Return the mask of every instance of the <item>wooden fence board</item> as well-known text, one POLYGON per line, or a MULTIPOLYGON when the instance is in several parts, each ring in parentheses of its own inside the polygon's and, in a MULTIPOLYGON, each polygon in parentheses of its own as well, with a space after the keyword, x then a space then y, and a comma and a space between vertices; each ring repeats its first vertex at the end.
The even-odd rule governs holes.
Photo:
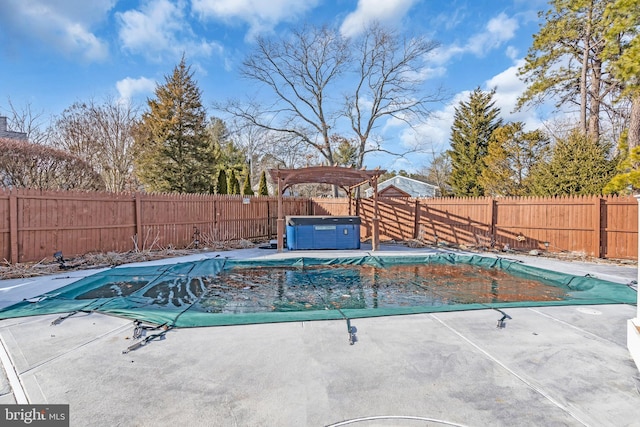
MULTIPOLYGON (((211 241, 243 239, 270 239, 276 229, 277 199, 273 197, 256 197, 227 196, 124 193, 120 194, 73 192, 50 192, 31 190, 0 191, 0 256, 12 262, 38 261, 47 258, 51 259, 56 251, 62 251, 66 257, 92 252, 127 251, 135 249, 155 249, 193 246, 196 228, 200 233, 200 240, 204 245, 206 237, 211 241), (11 199, 16 203, 15 231, 11 229, 11 199)), ((295 215, 310 215, 310 200, 303 198, 288 198, 285 203, 285 213, 295 215)))
MULTIPOLYGON (((31 190, 0 190, 0 257, 13 262, 37 261, 50 257, 59 249, 67 257, 92 252, 125 251, 135 249, 152 249, 193 246, 197 229, 201 242, 243 239, 275 239, 277 208, 277 197, 118 193, 50 192, 31 190)), ((403 240, 417 238, 430 242, 447 242, 453 244, 502 248, 506 245, 519 250, 535 249, 584 253, 595 257, 634 259, 638 257, 638 203, 634 197, 584 197, 538 198, 436 198, 432 199, 378 198, 381 238, 403 240)), ((358 215, 362 218, 361 237, 364 241, 372 236, 373 199, 317 198, 286 197, 283 202, 285 215, 358 215)))
POLYGON ((355 214, 355 210, 351 210, 350 202, 348 198, 312 198, 313 208, 313 215, 322 216, 326 215, 341 216, 347 216, 355 214))
MULTIPOLYGON (((384 239, 405 240, 412 237, 429 242, 446 242, 452 244, 527 250, 536 249, 557 252, 572 252, 597 257, 628 259, 637 259, 638 246, 638 203, 634 197, 599 196, 581 196, 556 198, 457 198, 405 199, 406 203, 401 208, 397 199, 379 198, 381 222, 380 227, 384 239), (415 205, 413 212, 409 212, 412 201, 415 205), (411 230, 413 224, 413 236, 411 230)), ((370 199, 358 200, 359 213, 362 219, 361 235, 365 238, 371 238, 373 203, 370 199)))
POLYGON ((6 194, 0 194, 0 254, 4 254, 4 259, 9 260, 9 256, 11 249, 11 244, 10 203, 10 198, 8 193, 6 194))

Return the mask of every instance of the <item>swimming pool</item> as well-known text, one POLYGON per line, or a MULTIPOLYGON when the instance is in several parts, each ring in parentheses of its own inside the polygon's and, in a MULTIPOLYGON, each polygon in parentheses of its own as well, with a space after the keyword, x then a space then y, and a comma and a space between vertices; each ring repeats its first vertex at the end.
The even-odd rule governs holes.
POLYGON ((57 290, 0 310, 0 318, 59 313, 99 312, 172 327, 190 327, 313 320, 347 319, 406 314, 529 306, 624 303, 633 304, 638 300, 635 291, 624 285, 589 277, 574 276, 537 268, 507 259, 474 255, 434 254, 435 255, 383 257, 371 256, 325 259, 304 257, 279 260, 242 260, 218 258, 199 261, 157 266, 113 268, 85 278, 57 290))

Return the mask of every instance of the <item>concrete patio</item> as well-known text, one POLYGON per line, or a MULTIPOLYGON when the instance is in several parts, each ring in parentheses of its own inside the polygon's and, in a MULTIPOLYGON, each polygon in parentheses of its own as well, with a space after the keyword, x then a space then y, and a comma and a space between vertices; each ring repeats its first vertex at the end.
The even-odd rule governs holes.
MULTIPOLYGON (((52 327, 56 315, 1 320, 0 327, 4 371, 0 377, 0 403, 25 403, 70 404, 71 426, 292 426, 355 425, 359 426, 490 425, 627 426, 640 425, 640 376, 626 346, 627 323, 638 311, 632 304, 598 305, 508 309, 506 328, 495 327, 501 313, 486 310, 355 319, 351 323, 358 328, 356 345, 349 345, 345 321, 321 321, 170 330, 164 340, 155 340, 134 351, 123 353, 132 343, 133 321, 94 313, 80 313, 52 327)), ((637 267, 561 261, 529 256, 517 257, 525 263, 578 275, 589 274, 625 285, 637 278, 637 267)), ((0 306, 6 306, 67 284, 95 271, 82 271, 35 279, 0 281, 0 306)), ((154 262, 177 262, 219 255, 237 258, 269 258, 287 256, 346 256, 367 254, 365 247, 359 251, 299 251, 292 253, 254 249, 206 254, 154 262)), ((430 253, 434 251, 393 246, 383 246, 377 254, 430 253)))

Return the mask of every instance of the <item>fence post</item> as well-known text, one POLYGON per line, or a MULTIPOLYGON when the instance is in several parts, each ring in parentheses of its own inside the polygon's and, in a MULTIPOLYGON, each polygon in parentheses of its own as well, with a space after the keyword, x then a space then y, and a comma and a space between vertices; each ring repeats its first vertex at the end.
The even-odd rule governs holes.
POLYGON ((496 208, 497 200, 491 197, 488 204, 488 222, 487 220, 489 237, 490 238, 489 247, 495 246, 496 238, 496 233, 495 229, 496 221, 496 208))
POLYGON ((10 257, 11 263, 15 264, 19 262, 18 243, 18 208, 17 197, 15 193, 11 190, 9 197, 9 223, 10 248, 10 257))
POLYGON ((139 192, 135 192, 134 195, 135 220, 135 233, 137 237, 137 244, 140 245, 143 238, 142 234, 141 203, 141 195, 139 192))
POLYGON ((217 200, 217 195, 213 202, 213 234, 211 238, 215 241, 215 240, 219 240, 219 236, 220 234, 218 228, 219 223, 218 219, 217 204, 218 198, 217 200))
POLYGON ((270 208, 271 204, 270 200, 267 197, 266 201, 267 213, 267 220, 266 218, 267 224, 267 230, 268 240, 271 240, 272 235, 271 218, 271 212, 270 208))
POLYGON ((414 216, 414 225, 413 238, 415 239, 419 239, 422 237, 419 235, 420 223, 420 202, 418 198, 417 197, 415 201, 414 216))
POLYGON ((602 235, 601 231, 602 223, 601 225, 602 215, 602 201, 600 197, 594 197, 593 226, 594 230, 593 241, 593 252, 594 256, 598 258, 602 258, 602 235))

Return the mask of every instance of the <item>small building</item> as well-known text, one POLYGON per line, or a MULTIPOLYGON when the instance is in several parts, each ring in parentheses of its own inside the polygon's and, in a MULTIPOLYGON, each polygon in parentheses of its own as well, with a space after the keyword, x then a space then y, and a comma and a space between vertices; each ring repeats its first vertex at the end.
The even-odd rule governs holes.
MULTIPOLYGON (((378 197, 412 197, 416 198, 421 197, 436 197, 438 194, 438 187, 428 183, 403 176, 398 175, 379 183, 378 184, 378 197)), ((365 191, 366 197, 371 197, 374 191, 370 188, 365 191)))
POLYGON ((16 132, 7 130, 7 117, 0 116, 0 138, 7 138, 14 139, 27 140, 27 134, 22 132, 16 132))

